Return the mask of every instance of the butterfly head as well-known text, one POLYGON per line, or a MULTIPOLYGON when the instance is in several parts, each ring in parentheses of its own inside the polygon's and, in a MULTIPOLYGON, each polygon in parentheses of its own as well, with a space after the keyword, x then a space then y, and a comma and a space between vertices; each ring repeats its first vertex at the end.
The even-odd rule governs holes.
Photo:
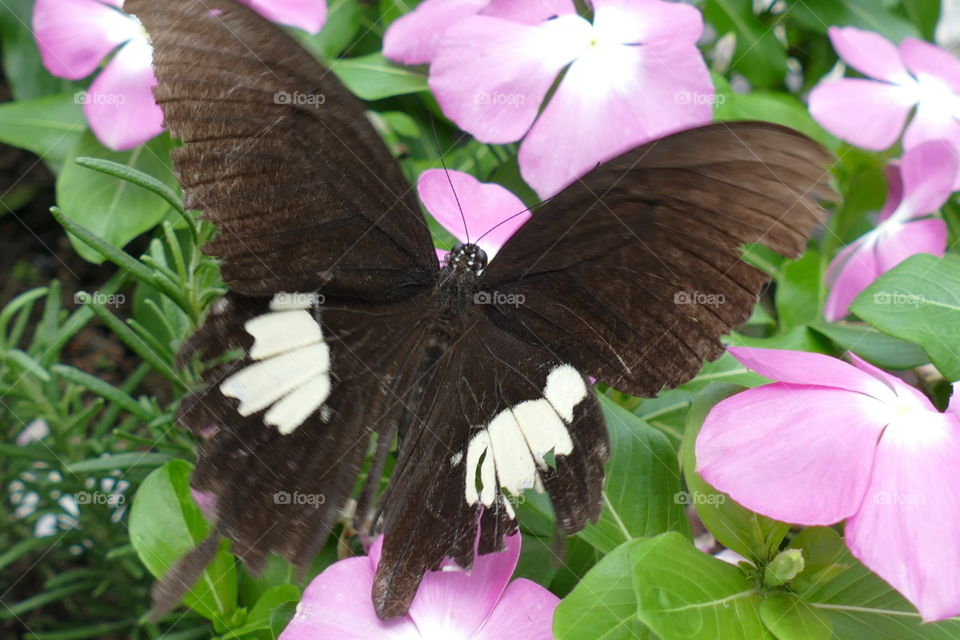
POLYGON ((455 271, 468 271, 478 274, 487 266, 488 260, 486 253, 476 244, 460 243, 458 242, 447 255, 446 264, 447 269, 455 271))

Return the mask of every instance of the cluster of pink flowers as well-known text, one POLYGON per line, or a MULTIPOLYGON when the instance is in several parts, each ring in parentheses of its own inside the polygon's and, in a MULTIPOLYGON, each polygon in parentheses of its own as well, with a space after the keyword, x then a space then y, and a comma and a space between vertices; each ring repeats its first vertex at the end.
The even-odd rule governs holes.
POLYGON ((872 281, 907 258, 918 253, 945 254, 947 242, 946 225, 931 217, 960 185, 957 156, 960 151, 960 62, 946 51, 921 40, 906 38, 898 47, 876 33, 853 28, 830 28, 830 39, 842 60, 867 78, 846 78, 823 82, 810 93, 810 113, 828 132, 849 143, 872 151, 886 150, 899 140, 911 111, 917 111, 903 135, 904 158, 891 164, 888 170, 889 196, 876 229, 853 243, 836 257, 827 275, 832 289, 824 313, 831 322, 846 317, 849 305, 872 281))
MULTIPOLYGON (((34 7, 33 28, 44 65, 53 75, 72 80, 84 79, 98 70, 107 57, 111 59, 86 91, 79 94, 90 127, 102 144, 113 150, 130 150, 163 132, 163 116, 152 95, 152 89, 157 83, 152 67, 152 49, 138 20, 122 11, 123 0, 37 0, 34 7)), ((240 0, 269 19, 314 33, 320 30, 326 20, 326 0, 240 0)))

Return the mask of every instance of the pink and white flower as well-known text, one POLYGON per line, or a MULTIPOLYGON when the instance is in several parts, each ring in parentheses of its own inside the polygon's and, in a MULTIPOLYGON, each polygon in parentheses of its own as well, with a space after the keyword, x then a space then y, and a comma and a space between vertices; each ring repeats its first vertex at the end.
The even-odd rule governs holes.
MULTIPOLYGON (((435 220, 461 242, 476 242, 491 260, 512 234, 527 221, 531 215, 521 200, 510 191, 498 184, 481 182, 469 174, 460 171, 428 170, 421 174, 418 181, 418 193, 421 201, 435 220)), ((441 261, 446 252, 438 251, 441 261)))
POLYGON ((453 565, 426 574, 407 615, 385 622, 377 617, 372 602, 372 586, 382 547, 382 537, 375 541, 366 557, 355 557, 339 561, 320 574, 307 588, 292 621, 280 636, 280 640, 314 640, 321 637, 336 640, 422 640, 430 638, 453 638, 467 640, 501 640, 505 638, 523 638, 527 640, 550 640, 553 612, 560 600, 544 588, 526 579, 510 581, 519 557, 521 542, 519 534, 507 538, 505 551, 477 557, 471 571, 463 571, 453 565))
POLYGON ((830 27, 829 34, 837 54, 850 66, 868 78, 847 78, 823 82, 811 92, 809 103, 811 114, 830 133, 856 146, 875 151, 887 149, 899 139, 911 111, 916 107, 916 114, 904 135, 904 149, 911 149, 926 141, 946 139, 955 147, 960 148, 960 62, 948 52, 930 43, 913 38, 906 38, 898 47, 878 34, 851 27, 830 27))
POLYGON ((846 541, 853 555, 898 590, 917 607, 926 622, 960 615, 960 383, 956 384, 948 412, 940 414, 922 392, 850 354, 854 365, 817 353, 731 347, 730 353, 748 368, 777 382, 744 391, 717 404, 707 417, 696 443, 697 468, 706 481, 749 509, 778 520, 803 525, 830 525, 844 520, 846 541))
POLYGON ((952 146, 944 141, 929 141, 907 151, 901 161, 887 166, 889 194, 877 227, 848 246, 835 257, 827 271, 826 280, 831 289, 824 308, 827 321, 836 321, 847 315, 849 305, 864 289, 881 275, 915 254, 926 253, 942 256, 947 249, 947 229, 944 220, 928 217, 943 206, 952 193, 960 163, 952 146))
MULTIPOLYGON (((399 60, 431 60, 429 84, 447 117, 483 143, 508 143, 523 139, 518 157, 523 178, 544 198, 553 195, 597 165, 640 144, 675 131, 707 123, 712 119, 713 85, 696 43, 704 29, 701 14, 690 5, 658 0, 593 0, 594 18, 592 23, 575 13, 573 2, 549 3, 550 11, 542 11, 544 3, 531 3, 529 11, 512 15, 529 0, 497 0, 477 10, 486 12, 430 22, 425 11, 423 21, 397 25, 386 40, 399 60), (410 53, 418 39, 432 43, 421 51, 410 53), (545 107, 545 99, 563 70, 565 74, 545 107)), ((453 0, 435 0, 430 6, 452 10, 453 0)), ((467 15, 474 9, 459 5, 467 15)))
MULTIPOLYGON (((127 150, 146 142, 163 131, 163 116, 153 97, 151 89, 157 84, 152 67, 152 48, 137 18, 122 12, 122 0, 37 0, 34 7, 33 28, 44 65, 55 76, 77 81, 94 73, 108 56, 114 54, 87 91, 77 94, 91 128, 103 145, 114 150, 127 150)), ((271 20, 313 32, 319 31, 326 18, 326 0, 240 0, 271 20)))

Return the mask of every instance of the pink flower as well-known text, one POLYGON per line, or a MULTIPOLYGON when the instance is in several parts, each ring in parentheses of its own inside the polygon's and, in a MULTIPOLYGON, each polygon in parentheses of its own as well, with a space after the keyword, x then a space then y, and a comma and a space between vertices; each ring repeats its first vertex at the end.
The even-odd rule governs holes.
POLYGON ((505 638, 522 638, 526 640, 546 640, 554 638, 551 631, 553 613, 559 599, 544 588, 526 579, 518 579, 509 583, 519 556, 521 542, 519 534, 505 539, 506 547, 504 552, 476 557, 472 570, 464 571, 451 564, 439 571, 427 572, 407 615, 384 622, 377 617, 372 604, 372 586, 382 547, 382 537, 374 542, 367 557, 349 558, 335 563, 317 577, 307 588, 292 621, 280 636, 280 640, 419 640, 429 638, 448 638, 480 640, 501 640, 505 638))
MULTIPOLYGON (((471 175, 458 171, 428 170, 421 174, 418 181, 418 191, 421 201, 436 221, 461 242, 471 241, 479 245, 487 255, 488 260, 492 259, 509 237, 531 217, 526 207, 512 192, 496 183, 481 183, 471 175)), ((447 252, 438 252, 441 258, 447 252)))
POLYGON ((829 525, 845 520, 846 542, 854 555, 912 602, 927 622, 960 615, 960 383, 956 384, 948 412, 940 414, 919 390, 851 355, 854 365, 821 354, 735 347, 729 351, 748 368, 779 382, 744 391, 717 404, 707 417, 696 444, 697 467, 706 481, 749 509, 778 520, 805 525, 829 525))
POLYGON ((948 52, 922 40, 907 38, 897 47, 878 34, 850 27, 832 27, 829 31, 834 48, 846 63, 870 79, 850 78, 824 82, 814 89, 810 96, 810 110, 814 118, 831 133, 852 144, 871 150, 883 150, 894 144, 900 136, 911 110, 916 106, 916 115, 906 131, 903 148, 910 149, 928 140, 945 139, 960 148, 960 62, 948 52))
MULTIPOLYGON (((498 0, 483 8, 487 15, 446 16, 431 23, 426 9, 419 17, 413 14, 388 37, 388 53, 405 60, 431 60, 429 83, 446 116, 483 143, 509 143, 524 138, 518 157, 523 178, 543 197, 551 196, 598 164, 642 143, 674 131, 711 121, 713 89, 709 73, 696 44, 703 27, 701 14, 690 5, 658 0, 593 0, 594 18, 592 23, 576 14, 572 2, 550 3, 550 12, 537 11, 545 5, 533 2, 523 15, 506 14, 528 4, 528 0, 498 0), (559 73, 567 71, 548 104, 540 110, 559 73), (425 44, 422 50, 413 50, 418 37, 425 44), (554 17, 543 20, 543 13, 554 17)), ((452 9, 453 1, 425 3, 425 7, 452 9)), ((474 9, 457 5, 467 15, 474 9)))
POLYGON ((424 64, 432 61, 445 30, 460 19, 478 14, 502 18, 522 23, 534 25, 553 16, 574 11, 572 0, 461 0, 424 0, 415 10, 396 20, 385 33, 383 45, 383 55, 394 61, 409 65, 424 64))
MULTIPOLYGON (((131 149, 159 134, 163 129, 163 116, 153 97, 151 89, 157 84, 151 65, 152 49, 142 28, 135 18, 122 12, 122 0, 37 0, 34 7, 33 28, 44 64, 53 75, 77 81, 94 73, 111 53, 116 52, 87 91, 77 94, 93 132, 104 145, 114 150, 131 149)), ((241 0, 270 19, 313 32, 319 31, 325 19, 326 11, 325 0, 241 0)))
POLYGON ((950 197, 960 164, 952 147, 944 141, 930 141, 907 151, 900 163, 891 163, 887 169, 889 195, 878 225, 874 230, 861 237, 838 254, 827 270, 826 281, 831 290, 826 302, 825 316, 828 321, 835 321, 847 315, 848 307, 861 292, 878 277, 909 257, 919 253, 929 253, 940 256, 945 253, 947 245, 947 228, 943 220, 932 218, 919 218, 937 211, 950 197))

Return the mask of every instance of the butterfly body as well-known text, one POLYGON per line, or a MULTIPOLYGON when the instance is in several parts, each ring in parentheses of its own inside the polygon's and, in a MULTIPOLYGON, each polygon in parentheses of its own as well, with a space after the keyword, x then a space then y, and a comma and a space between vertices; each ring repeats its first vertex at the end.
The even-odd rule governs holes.
MULTIPOLYGON (((768 278, 741 259, 743 244, 761 242, 786 256, 797 256, 825 214, 816 201, 831 197, 826 151, 799 133, 768 123, 718 123, 655 140, 601 165, 550 200, 506 242, 489 264, 475 244, 458 245, 440 268, 427 225, 408 183, 353 96, 286 33, 232 0, 126 0, 124 8, 139 17, 152 39, 158 85, 154 91, 171 133, 185 142, 172 154, 187 206, 201 211, 220 231, 205 250, 218 258, 231 293, 213 310, 180 352, 181 361, 210 362, 196 391, 182 400, 177 421, 202 438, 191 486, 217 500, 213 538, 229 537, 234 552, 256 571, 272 552, 299 566, 307 566, 356 496, 358 525, 386 535, 372 595, 378 613, 385 618, 405 613, 425 572, 449 559, 469 568, 477 554, 496 552, 518 525, 514 500, 528 490, 549 495, 559 531, 573 535, 601 514, 604 465, 610 452, 602 411, 587 375, 633 396, 648 397, 693 378, 703 363, 723 353, 722 336, 747 320, 768 278), (296 93, 323 94, 323 101, 277 100, 296 93), (395 461, 387 489, 380 488, 389 459, 395 461), (277 500, 288 495, 308 495, 309 500, 277 500), (356 494, 362 468, 368 480, 356 494)), ((157 609, 173 607, 217 549, 208 542, 184 558, 158 585, 157 609)))

